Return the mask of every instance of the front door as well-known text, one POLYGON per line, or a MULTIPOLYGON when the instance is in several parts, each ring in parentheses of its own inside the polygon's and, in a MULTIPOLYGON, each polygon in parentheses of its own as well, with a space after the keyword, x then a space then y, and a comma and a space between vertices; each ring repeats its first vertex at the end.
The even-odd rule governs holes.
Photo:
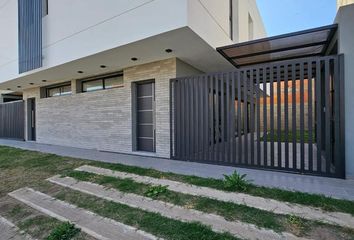
POLYGON ((36 141, 36 111, 35 98, 31 98, 27 100, 27 129, 28 135, 27 140, 30 141, 36 141))
POLYGON ((154 82, 150 81, 136 84, 136 137, 137 137, 136 141, 137 145, 136 149, 139 151, 151 152, 155 152, 155 86, 154 82))

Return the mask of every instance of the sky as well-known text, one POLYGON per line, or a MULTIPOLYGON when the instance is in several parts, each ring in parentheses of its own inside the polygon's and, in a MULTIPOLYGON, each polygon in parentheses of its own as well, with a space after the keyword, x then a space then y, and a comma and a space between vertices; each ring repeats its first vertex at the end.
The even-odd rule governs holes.
POLYGON ((336 0, 256 0, 265 25, 268 36, 271 36, 318 27, 332 24, 336 14, 336 0))

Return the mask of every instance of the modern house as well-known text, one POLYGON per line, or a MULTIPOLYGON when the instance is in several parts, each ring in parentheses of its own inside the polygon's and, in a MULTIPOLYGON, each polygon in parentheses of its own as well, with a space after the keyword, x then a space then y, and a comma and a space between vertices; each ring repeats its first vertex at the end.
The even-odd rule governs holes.
POLYGON ((350 147, 354 138, 354 112, 349 104, 353 99, 353 60, 353 4, 339 8, 337 18, 332 25, 267 38, 255 0, 174 0, 104 1, 68 1, 19 0, 4 2, 0 10, 0 30, 6 29, 0 48, 0 89, 23 93, 23 101, 13 103, 14 108, 6 106, 3 115, 8 115, 25 114, 15 127, 6 121, 0 125, 0 138, 3 129, 16 128, 12 131, 3 131, 3 136, 41 143, 198 162, 256 168, 342 178, 354 176, 354 150, 350 147))
POLYGON ((89 1, 84 0, 66 1, 19 0, 19 1, 1 1, 0 18, 0 29, 3 33, 0 48, 0 89, 11 91, 22 92, 25 103, 25 140, 43 143, 133 154, 153 155, 159 157, 170 157, 169 85, 172 78, 206 72, 233 69, 232 65, 214 50, 217 47, 261 37, 265 37, 265 30, 255 0, 240 1, 221 0, 145 0, 133 1, 129 0, 89 1))

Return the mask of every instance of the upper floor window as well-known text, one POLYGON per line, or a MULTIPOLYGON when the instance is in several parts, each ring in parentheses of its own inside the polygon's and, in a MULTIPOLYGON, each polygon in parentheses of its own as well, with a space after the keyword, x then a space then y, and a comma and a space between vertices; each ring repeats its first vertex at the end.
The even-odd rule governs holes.
POLYGON ((42 17, 47 16, 49 12, 48 0, 42 0, 42 17))
POLYGON ((61 96, 70 95, 72 92, 71 87, 71 83, 65 83, 67 84, 58 85, 46 88, 46 97, 52 97, 61 96))
POLYGON ((116 75, 88 80, 82 81, 82 92, 88 92, 106 89, 110 89, 112 88, 119 87, 123 86, 124 83, 123 78, 123 73, 122 75, 121 73, 116 75))

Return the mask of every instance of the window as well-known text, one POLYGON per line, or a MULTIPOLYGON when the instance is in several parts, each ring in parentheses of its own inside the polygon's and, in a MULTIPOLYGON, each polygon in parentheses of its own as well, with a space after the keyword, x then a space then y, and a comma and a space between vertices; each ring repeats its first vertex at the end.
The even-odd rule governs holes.
POLYGON ((90 80, 82 81, 82 92, 88 92, 106 89, 110 89, 123 86, 123 76, 122 74, 118 74, 118 75, 111 76, 94 79, 90 80))
POLYGON ((104 79, 104 83, 105 89, 108 89, 117 87, 122 86, 124 82, 123 81, 123 75, 119 75, 117 76, 116 76, 104 79))
POLYGON ((90 80, 92 81, 83 82, 83 88, 82 86, 83 92, 95 91, 98 90, 102 90, 103 88, 103 80, 90 80))
POLYGON ((49 97, 53 97, 69 95, 72 93, 71 88, 71 84, 64 84, 66 85, 62 85, 50 87, 46 88, 46 95, 49 99, 49 97))
POLYGON ((43 17, 47 16, 49 11, 48 10, 48 0, 42 0, 42 17, 43 17))

